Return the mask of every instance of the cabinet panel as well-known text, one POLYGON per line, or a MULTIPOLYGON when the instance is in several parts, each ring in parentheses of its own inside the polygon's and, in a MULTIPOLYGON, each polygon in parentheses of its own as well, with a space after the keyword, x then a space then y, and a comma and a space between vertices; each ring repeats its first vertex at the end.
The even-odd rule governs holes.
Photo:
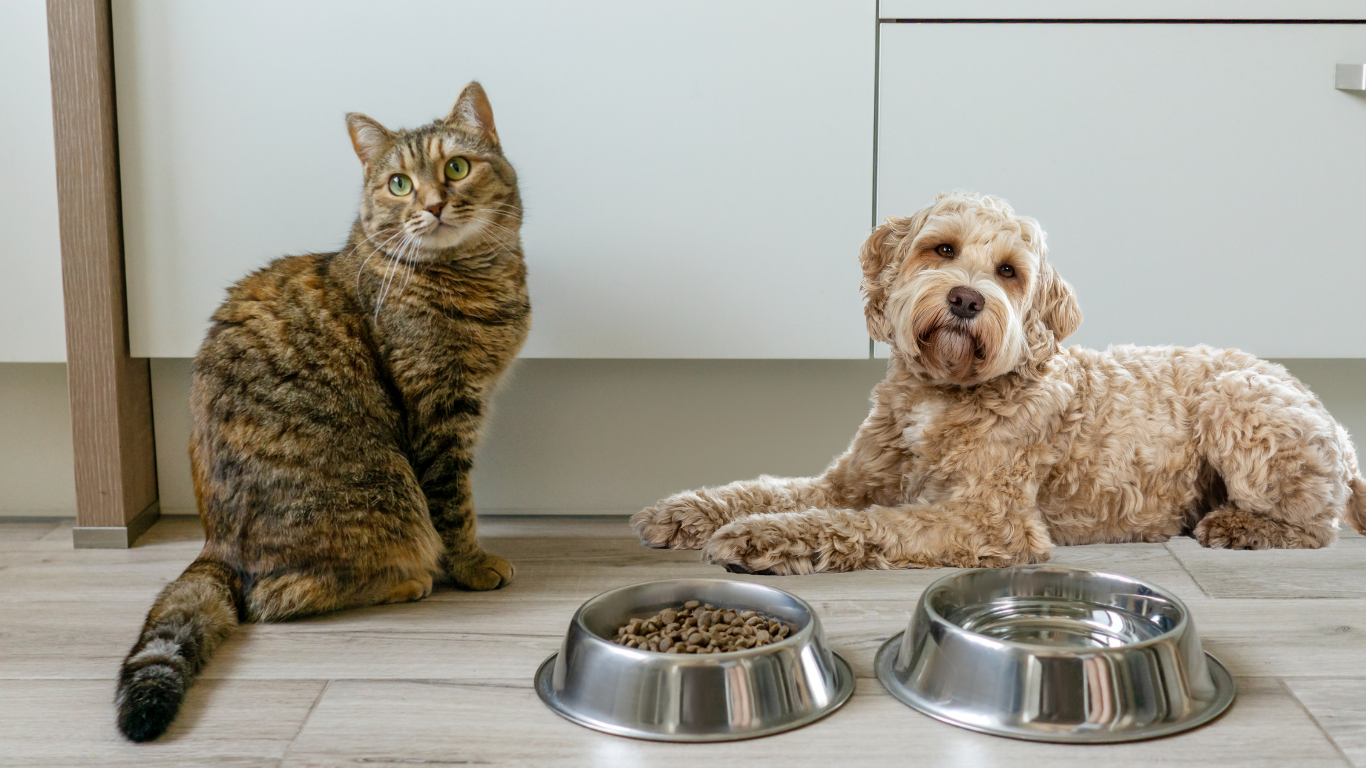
POLYGON ((45 1, 41 0, 7 0, 0 5, 0 247, 0 362, 62 362, 66 360, 58 207, 57 202, 45 1))
POLYGON ((1337 20, 1366 18, 1366 10, 1360 0, 955 0, 951 4, 938 0, 880 0, 879 12, 882 19, 1187 19, 1250 20, 1337 20))
POLYGON ((444 113, 466 81, 479 78, 489 92, 506 150, 519 172, 527 211, 524 229, 534 316, 527 357, 859 357, 867 355, 858 291, 857 249, 867 229, 871 188, 875 6, 872 0, 662 3, 594 2, 282 2, 182 3, 159 0, 115 0, 115 34, 132 345, 138 356, 191 356, 226 285, 275 255, 338 248, 354 215, 361 174, 341 120, 346 111, 363 111, 389 125, 417 125, 444 113))
POLYGON ((1077 289, 1085 319, 1075 343, 1207 344, 1241 348, 1268 357, 1366 357, 1366 303, 1360 298, 1366 279, 1366 97, 1334 89, 1334 63, 1366 61, 1366 25, 991 24, 901 23, 881 26, 878 216, 905 215, 929 203, 938 191, 963 188, 1002 195, 1048 230, 1052 260, 1077 289))

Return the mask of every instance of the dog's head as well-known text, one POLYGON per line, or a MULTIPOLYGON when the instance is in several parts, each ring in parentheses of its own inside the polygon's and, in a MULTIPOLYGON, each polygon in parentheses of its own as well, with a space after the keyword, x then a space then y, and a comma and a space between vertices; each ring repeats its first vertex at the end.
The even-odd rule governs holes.
POLYGON ((940 195, 933 204, 906 218, 889 218, 868 238, 861 251, 866 320, 871 337, 889 344, 895 356, 936 383, 973 386, 1050 357, 1060 341, 1074 332, 1082 320, 1072 287, 1046 262, 1045 234, 1034 219, 1018 216, 1002 199, 957 191, 940 195))

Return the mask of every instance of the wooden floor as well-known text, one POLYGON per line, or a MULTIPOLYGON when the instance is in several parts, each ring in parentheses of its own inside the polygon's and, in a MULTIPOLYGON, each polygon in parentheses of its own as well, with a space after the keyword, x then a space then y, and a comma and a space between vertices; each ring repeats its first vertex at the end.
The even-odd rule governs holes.
POLYGON ((70 522, 0 522, 0 765, 410 766, 431 764, 628 766, 761 764, 765 765, 1070 766, 1188 765, 1366 767, 1366 539, 1352 534, 1327 551, 1205 551, 1189 538, 1158 545, 1093 546, 1055 549, 1054 561, 1113 570, 1156 582, 1187 600, 1206 644, 1238 677, 1238 698, 1228 714, 1205 728, 1172 738, 1128 745, 1078 747, 1027 743, 975 734, 926 718, 891 699, 872 675, 873 655, 882 641, 904 628, 919 592, 944 571, 873 572, 801 577, 753 577, 805 597, 821 614, 832 646, 851 661, 859 677, 856 694, 842 710, 809 727, 773 737, 721 745, 667 745, 610 737, 567 723, 542 706, 530 686, 534 670, 557 646, 575 607, 600 591, 638 581, 689 575, 728 576, 691 553, 642 549, 621 519, 491 519, 480 524, 485 547, 515 561, 518 580, 496 594, 440 591, 421 603, 374 608, 293 623, 244 627, 220 650, 195 687, 171 732, 153 745, 131 745, 113 727, 113 676, 155 594, 192 559, 202 538, 195 518, 166 518, 132 550, 72 550, 70 522))

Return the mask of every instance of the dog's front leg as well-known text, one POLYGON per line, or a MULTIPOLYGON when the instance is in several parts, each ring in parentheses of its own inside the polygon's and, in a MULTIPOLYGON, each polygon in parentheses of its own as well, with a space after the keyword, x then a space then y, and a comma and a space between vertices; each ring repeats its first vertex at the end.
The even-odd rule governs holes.
POLYGON ((756 480, 736 482, 723 486, 680 493, 662 500, 632 517, 631 524, 645 545, 658 548, 699 549, 720 528, 736 520, 758 514, 790 512, 815 506, 829 505, 831 500, 829 482, 823 478, 780 478, 763 476, 756 480))
POLYGON ((875 506, 862 510, 836 509, 812 509, 796 513, 754 515, 728 524, 718 530, 704 547, 703 558, 733 571, 784 575, 862 570, 944 567, 995 567, 1048 561, 1051 540, 1038 509, 999 510, 989 511, 966 502, 951 502, 890 507, 875 506))

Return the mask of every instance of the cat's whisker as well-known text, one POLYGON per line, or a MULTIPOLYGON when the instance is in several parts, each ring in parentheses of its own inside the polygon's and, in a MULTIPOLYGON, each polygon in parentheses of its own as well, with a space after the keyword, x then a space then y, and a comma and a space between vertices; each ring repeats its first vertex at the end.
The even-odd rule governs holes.
POLYGON ((492 221, 475 219, 483 226, 485 232, 491 232, 496 231, 506 233, 507 239, 498 241, 503 245, 508 246, 516 242, 520 235, 517 231, 492 221))
MULTIPOLYGON (((353 253, 376 238, 388 233, 382 228, 350 248, 353 253)), ((390 241, 402 233, 401 227, 392 234, 386 241, 376 248, 381 248, 390 241)))
POLYGON ((511 228, 487 218, 482 218, 482 214, 487 212, 481 212, 481 214, 477 214, 471 217, 471 220, 484 224, 500 228, 510 232, 515 232, 511 228))
POLYGON ((516 250, 518 246, 517 239, 515 235, 511 237, 499 234, 486 228, 490 222, 478 222, 480 226, 479 233, 484 236, 496 247, 508 250, 516 250))
POLYGON ((408 234, 393 253, 388 256, 384 275, 376 302, 375 315, 377 322, 379 313, 388 294, 395 271, 399 263, 399 256, 413 239, 412 235, 408 234))
MULTIPOLYGON (((385 245, 386 245, 401 234, 403 233, 401 229, 387 239, 368 254, 360 266, 357 270, 355 290, 359 293, 360 289, 360 279, 366 267, 370 260, 376 252, 381 252, 385 245)), ((384 232, 380 230, 352 248, 353 252, 384 232)))
MULTIPOLYGON (((407 266, 407 271, 402 285, 399 289, 399 294, 403 296, 416 270, 417 264, 411 264, 407 266)), ((412 248, 412 255, 416 255, 418 248, 417 244, 415 242, 412 248)))
POLYGON ((392 266, 392 272, 386 288, 386 298, 392 292, 400 270, 410 269, 406 259, 410 253, 415 252, 420 236, 412 235, 401 244, 394 254, 392 266))

